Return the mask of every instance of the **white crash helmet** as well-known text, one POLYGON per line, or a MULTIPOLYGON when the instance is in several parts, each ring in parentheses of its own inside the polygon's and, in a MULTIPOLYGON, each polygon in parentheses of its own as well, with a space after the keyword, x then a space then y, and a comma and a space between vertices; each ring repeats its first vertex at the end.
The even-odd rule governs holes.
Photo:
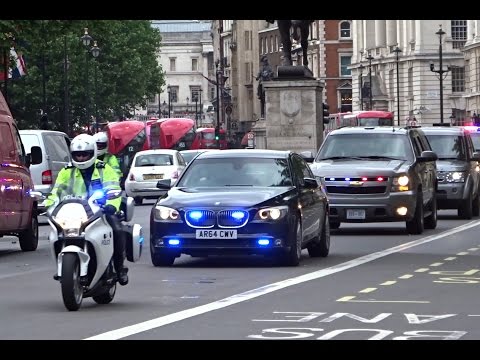
POLYGON ((97 157, 97 147, 95 139, 92 135, 84 134, 80 134, 74 138, 71 142, 70 146, 70 150, 72 157, 72 164, 76 167, 81 170, 86 169, 93 165, 97 157))
POLYGON ((108 137, 106 132, 99 132, 93 135, 93 136, 97 144, 97 156, 101 156, 107 153, 108 149, 108 137))

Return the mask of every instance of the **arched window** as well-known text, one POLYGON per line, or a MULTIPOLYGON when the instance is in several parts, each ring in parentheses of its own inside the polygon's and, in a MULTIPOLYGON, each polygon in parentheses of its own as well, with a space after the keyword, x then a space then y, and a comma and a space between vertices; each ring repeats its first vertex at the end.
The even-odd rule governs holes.
POLYGON ((351 37, 351 23, 348 21, 343 21, 341 22, 340 23, 340 38, 347 39, 347 38, 350 39, 351 37))

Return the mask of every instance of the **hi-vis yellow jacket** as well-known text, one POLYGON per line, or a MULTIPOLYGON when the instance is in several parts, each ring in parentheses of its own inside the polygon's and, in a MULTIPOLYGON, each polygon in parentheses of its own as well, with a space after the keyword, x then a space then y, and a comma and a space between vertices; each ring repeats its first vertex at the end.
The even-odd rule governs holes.
POLYGON ((123 174, 120 168, 119 162, 116 156, 112 154, 108 153, 106 153, 103 158, 102 161, 106 164, 110 165, 117 174, 118 174, 120 180, 122 178, 123 174))
MULTIPOLYGON (((92 174, 89 189, 87 190, 80 170, 73 166, 69 166, 62 169, 59 173, 52 191, 47 198, 44 203, 46 207, 53 205, 57 199, 61 201, 66 195, 82 197, 86 199, 93 194, 94 191, 99 190, 103 190, 105 193, 110 190, 121 190, 119 183, 119 179, 117 174, 112 167, 97 159, 95 162, 95 167, 92 174)), ((111 204, 118 210, 120 209, 121 197, 111 200, 107 200, 105 204, 111 204)))

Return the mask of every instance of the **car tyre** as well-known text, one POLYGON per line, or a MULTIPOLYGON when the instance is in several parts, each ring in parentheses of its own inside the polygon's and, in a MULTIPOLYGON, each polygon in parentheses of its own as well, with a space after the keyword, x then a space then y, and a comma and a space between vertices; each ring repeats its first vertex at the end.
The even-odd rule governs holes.
POLYGON ((28 228, 19 233, 18 238, 19 236, 19 241, 20 247, 22 251, 32 251, 36 250, 38 246, 39 234, 38 218, 35 210, 33 210, 31 220, 28 228))
POLYGON ((435 229, 437 226, 437 220, 438 222, 437 213, 437 201, 436 196, 433 196, 433 198, 431 204, 431 208, 432 214, 425 218, 424 225, 425 229, 435 229))
POLYGON ((471 219, 473 216, 473 205, 472 207, 473 201, 470 195, 469 197, 461 202, 461 204, 458 209, 458 216, 463 219, 471 219))
POLYGON ((298 266, 300 262, 302 247, 302 227, 301 223, 298 218, 295 218, 294 227, 295 230, 291 233, 291 237, 289 243, 290 247, 288 252, 283 255, 281 263, 286 266, 298 266))
POLYGON ((142 205, 143 199, 142 197, 134 197, 134 201, 135 205, 139 206, 142 205))
POLYGON ((480 215, 480 193, 477 193, 477 194, 473 200, 472 207, 472 215, 476 217, 480 215))
POLYGON ((314 239, 307 247, 308 252, 310 257, 324 257, 328 256, 330 248, 330 227, 328 219, 328 213, 326 213, 321 230, 319 236, 314 239))
POLYGON ((423 196, 420 188, 417 193, 417 199, 416 203, 415 212, 412 219, 406 222, 406 227, 409 234, 422 234, 424 229, 424 221, 423 200, 423 196))
POLYGON ((172 266, 174 263, 176 257, 174 255, 163 253, 163 254, 156 250, 155 249, 151 241, 150 246, 151 260, 153 265, 156 267, 161 267, 172 266))

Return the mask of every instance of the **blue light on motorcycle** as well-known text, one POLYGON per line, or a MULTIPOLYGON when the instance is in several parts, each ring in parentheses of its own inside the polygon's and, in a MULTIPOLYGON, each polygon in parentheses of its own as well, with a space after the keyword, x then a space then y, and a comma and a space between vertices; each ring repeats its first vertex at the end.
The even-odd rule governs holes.
POLYGON ((98 200, 104 198, 105 195, 103 191, 101 190, 97 190, 92 194, 92 198, 98 200))

